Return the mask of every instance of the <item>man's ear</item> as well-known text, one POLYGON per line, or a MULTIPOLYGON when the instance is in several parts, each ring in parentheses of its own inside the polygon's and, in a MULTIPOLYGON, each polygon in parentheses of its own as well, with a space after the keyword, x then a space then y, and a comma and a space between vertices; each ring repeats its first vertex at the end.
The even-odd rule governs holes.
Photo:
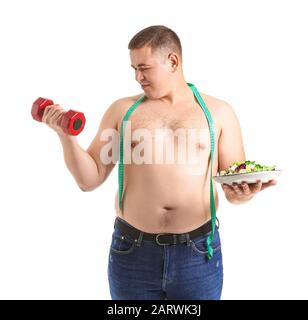
POLYGON ((170 65, 174 72, 178 67, 179 65, 179 58, 176 53, 172 52, 168 54, 168 61, 170 61, 170 65))

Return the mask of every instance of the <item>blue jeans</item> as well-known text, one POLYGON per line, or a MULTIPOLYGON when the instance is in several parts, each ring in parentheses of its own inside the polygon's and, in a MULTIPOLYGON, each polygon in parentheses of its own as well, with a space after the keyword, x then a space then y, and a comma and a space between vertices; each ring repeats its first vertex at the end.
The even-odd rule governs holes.
MULTIPOLYGON (((142 233, 138 239, 133 239, 129 234, 121 234, 115 223, 115 228, 113 232, 110 246, 108 268, 108 277, 110 293, 113 300, 163 300, 172 299, 179 300, 183 299, 196 300, 219 300, 221 296, 223 281, 223 270, 220 238, 217 226, 215 232, 212 246, 214 250, 214 254, 211 260, 208 260, 205 243, 209 234, 202 235, 182 244, 170 245, 159 245, 149 240, 142 240, 142 233)), ((116 217, 126 224, 129 225, 126 221, 118 217, 116 217)))

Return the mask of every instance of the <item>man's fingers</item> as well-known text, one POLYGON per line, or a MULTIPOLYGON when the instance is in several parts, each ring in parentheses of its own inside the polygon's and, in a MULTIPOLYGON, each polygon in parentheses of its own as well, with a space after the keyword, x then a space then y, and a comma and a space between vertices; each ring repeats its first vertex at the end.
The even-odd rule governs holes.
POLYGON ((267 188, 268 187, 273 186, 277 184, 277 181, 275 180, 271 180, 267 183, 263 183, 261 190, 263 190, 267 188))
POLYGON ((261 180, 258 180, 258 182, 254 184, 254 187, 252 187, 252 193, 258 193, 260 190, 261 192, 262 184, 261 180))
POLYGON ((235 183, 233 183, 232 186, 234 190, 237 195, 242 195, 243 193, 240 189, 238 185, 235 183))
POLYGON ((261 180, 256 181, 258 182, 249 185, 248 183, 244 182, 240 184, 236 183, 232 183, 232 185, 222 184, 222 187, 224 191, 234 195, 238 195, 239 196, 243 195, 247 196, 252 194, 250 193, 257 193, 266 188, 277 184, 277 180, 271 180, 267 183, 262 183, 261 180))
POLYGON ((42 122, 45 122, 46 124, 46 119, 49 113, 53 108, 52 109, 53 105, 48 105, 50 106, 47 106, 44 110, 42 118, 42 122))
POLYGON ((54 121, 53 123, 58 126, 60 126, 62 119, 63 114, 67 112, 65 111, 61 111, 63 112, 59 112, 59 114, 57 114, 53 120, 54 121))
POLYGON ((49 125, 53 123, 53 118, 57 115, 58 109, 54 108, 55 109, 50 110, 46 118, 46 124, 48 124, 49 125))
POLYGON ((51 115, 53 115, 56 111, 57 110, 62 108, 57 104, 55 105, 50 105, 45 108, 44 111, 42 119, 42 122, 46 122, 44 123, 48 124, 49 119, 51 115))
POLYGON ((60 107, 62 106, 56 105, 50 105, 52 106, 47 106, 44 112, 44 114, 42 120, 44 122, 48 125, 50 126, 57 125, 59 117, 64 113, 67 112, 60 107))
POLYGON ((223 183, 222 187, 224 191, 225 192, 229 194, 234 195, 236 194, 232 187, 230 185, 224 184, 223 183))
POLYGON ((228 185, 223 183, 222 186, 223 190, 226 191, 227 191, 229 187, 228 186, 228 185))
POLYGON ((250 195, 251 193, 251 191, 248 184, 246 182, 242 182, 241 186, 242 186, 243 191, 245 195, 250 195))

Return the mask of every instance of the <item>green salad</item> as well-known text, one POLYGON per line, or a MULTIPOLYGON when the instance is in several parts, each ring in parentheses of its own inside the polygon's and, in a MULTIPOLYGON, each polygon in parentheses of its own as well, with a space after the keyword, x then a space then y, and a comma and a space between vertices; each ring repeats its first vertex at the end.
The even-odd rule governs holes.
POLYGON ((247 173, 265 171, 270 171, 275 170, 276 165, 272 166, 267 166, 259 164, 254 161, 246 160, 247 161, 235 162, 229 166, 226 170, 223 170, 219 172, 219 176, 229 175, 234 174, 247 173))

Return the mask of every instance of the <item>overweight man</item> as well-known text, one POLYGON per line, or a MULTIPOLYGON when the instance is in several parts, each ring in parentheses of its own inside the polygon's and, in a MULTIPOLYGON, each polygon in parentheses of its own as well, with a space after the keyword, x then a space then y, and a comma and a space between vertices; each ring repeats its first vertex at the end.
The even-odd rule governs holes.
MULTIPOLYGON (((218 209, 218 195, 214 182, 211 189, 211 178, 234 162, 246 160, 240 125, 233 108, 226 102, 198 91, 197 84, 190 84, 185 81, 182 65, 182 49, 180 40, 176 33, 165 26, 149 26, 137 33, 130 41, 128 47, 135 78, 143 91, 138 95, 119 98, 108 107, 102 118, 96 135, 86 151, 78 143, 76 137, 65 134, 60 127, 60 120, 65 111, 58 104, 47 107, 42 120, 58 134, 63 147, 65 163, 82 191, 90 191, 100 186, 107 178, 122 155, 122 164, 119 168, 119 188, 115 198, 115 222, 110 247, 108 265, 108 277, 111 299, 153 300, 168 299, 220 299, 223 285, 223 269, 219 225, 212 222, 218 209), (123 143, 121 152, 121 135, 123 143)), ((224 193, 228 201, 234 204, 243 204, 255 197, 258 192, 277 183, 274 179, 267 183, 223 185, 224 193)))

